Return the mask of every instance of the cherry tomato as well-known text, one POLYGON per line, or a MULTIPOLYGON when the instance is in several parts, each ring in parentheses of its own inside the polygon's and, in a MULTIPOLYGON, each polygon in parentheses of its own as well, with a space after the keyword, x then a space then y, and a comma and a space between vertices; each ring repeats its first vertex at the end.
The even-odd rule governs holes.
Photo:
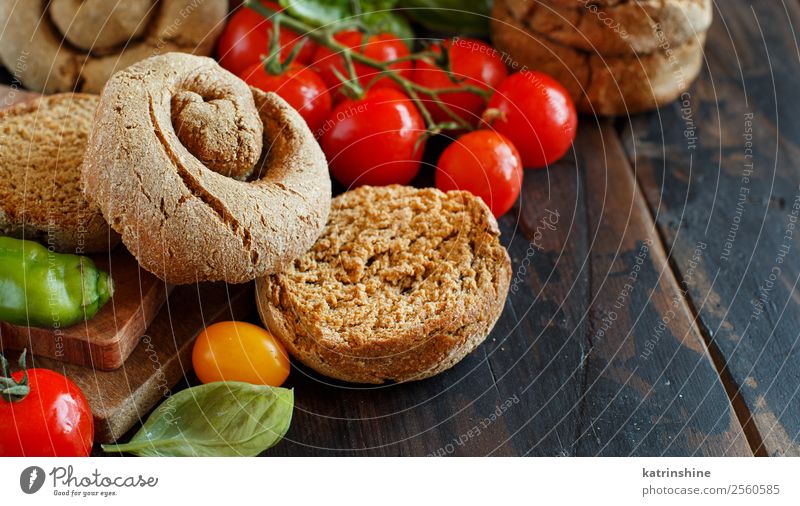
POLYGON ((238 76, 250 85, 265 91, 275 92, 283 98, 300 113, 312 131, 316 134, 330 114, 332 106, 330 95, 325 84, 317 73, 311 68, 292 62, 282 75, 274 75, 267 72, 261 63, 255 64, 238 76))
MULTIPOLYGON (((249 67, 261 61, 261 56, 269 54, 269 46, 273 22, 255 11, 246 7, 241 7, 234 12, 221 35, 217 45, 217 56, 221 66, 238 75, 249 67)), ((279 42, 281 46, 281 57, 286 58, 294 47, 302 39, 299 34, 281 26, 279 37, 279 42)), ((310 40, 306 40, 295 61, 306 64, 310 62, 316 47, 310 40)), ((262 1, 263 5, 276 11, 282 10, 280 6, 273 2, 262 1)))
POLYGON ((192 361, 194 369, 201 382, 206 383, 220 381, 237 381, 274 386, 281 386, 288 377, 290 370, 290 362, 284 346, 271 334, 263 328, 245 322, 227 321, 213 324, 206 328, 198 335, 193 348, 192 361))
POLYGON ((491 125, 493 129, 509 138, 519 150, 524 166, 532 168, 544 167, 560 159, 570 147, 575 137, 577 126, 577 114, 572 100, 564 87, 551 77, 541 72, 525 71, 513 74, 500 83, 495 93, 490 100, 483 118, 491 125))
MULTIPOLYGON (((66 377, 53 371, 44 369, 29 369, 27 372, 30 391, 24 398, 11 402, 0 397, 0 456, 35 456, 39 457, 54 456, 88 456, 91 452, 94 435, 93 417, 86 398, 78 386, 66 377)), ((23 372, 19 370, 10 376, 17 382, 23 381, 23 372)))
POLYGON ((435 181, 436 187, 443 191, 457 190, 466 190, 483 199, 495 216, 500 217, 512 207, 520 192, 523 173, 523 166, 517 149, 505 136, 489 130, 476 130, 460 137, 446 148, 438 160, 435 181))
MULTIPOLYGON (((468 85, 492 91, 507 75, 507 70, 498 52, 486 43, 471 38, 457 38, 432 46, 430 50, 439 54, 443 47, 447 48, 452 75, 428 60, 416 60, 412 79, 419 85, 433 89, 456 88, 468 85)), ((480 122, 480 115, 486 106, 487 100, 479 95, 468 92, 439 94, 439 99, 461 118, 474 126, 480 122)), ((436 122, 452 121, 451 117, 437 104, 432 103, 429 108, 432 116, 436 122)))
POLYGON ((363 99, 343 101, 333 109, 330 119, 325 124, 320 142, 328 160, 332 175, 345 186, 403 184, 410 182, 418 173, 424 145, 425 124, 415 105, 406 95, 391 88, 376 88, 368 91, 363 99))
MULTIPOLYGON (((386 62, 407 56, 411 53, 405 43, 395 35, 390 33, 383 33, 367 36, 360 32, 352 30, 337 33, 334 37, 339 43, 351 48, 356 48, 357 52, 380 62, 386 62)), ((338 90, 342 82, 334 72, 335 68, 343 77, 348 77, 343 57, 323 46, 318 46, 313 58, 313 64, 325 82, 331 90, 338 90)), ((378 73, 377 69, 358 62, 354 62, 355 71, 361 86, 366 87, 378 73)), ((409 60, 393 64, 389 67, 395 70, 403 77, 410 78, 413 70, 413 62, 409 60)), ((371 87, 387 87, 401 90, 400 86, 388 77, 384 77, 377 80, 371 87)), ((340 93, 334 99, 344 99, 340 93)))

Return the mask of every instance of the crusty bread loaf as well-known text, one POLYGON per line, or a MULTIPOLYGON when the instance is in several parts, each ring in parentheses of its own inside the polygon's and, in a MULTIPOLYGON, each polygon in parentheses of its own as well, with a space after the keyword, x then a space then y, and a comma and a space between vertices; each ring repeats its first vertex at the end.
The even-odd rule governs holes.
POLYGON ((334 198, 328 225, 312 249, 280 273, 257 280, 257 304, 263 322, 285 345, 294 357, 322 374, 350 382, 367 383, 416 380, 432 376, 453 366, 483 341, 503 310, 511 275, 510 259, 500 242, 497 224, 485 203, 467 192, 443 193, 435 188, 387 187, 361 187, 334 198))
POLYGON ((98 93, 113 73, 147 57, 174 51, 189 52, 202 55, 211 54, 228 12, 228 0, 26 0, 0 0, 0 60, 27 88, 45 93, 72 91, 98 93))
POLYGON ((647 54, 627 56, 607 56, 557 43, 523 25, 510 12, 506 0, 496 0, 493 7, 492 38, 497 48, 509 54, 517 66, 545 72, 559 80, 569 92, 581 112, 605 115, 625 115, 653 109, 676 99, 697 77, 702 67, 705 33, 701 33, 681 45, 647 54))
POLYGON ((711 0, 640 0, 611 5, 599 6, 594 2, 585 2, 576 6, 565 7, 550 0, 505 0, 511 15, 529 30, 551 41, 605 56, 621 56, 635 54, 647 54, 658 51, 666 47, 679 47, 706 32, 712 22, 712 11, 711 0))
POLYGON ((179 284, 213 281, 240 283, 275 272, 306 251, 320 234, 326 221, 331 197, 331 184, 325 156, 302 117, 279 96, 252 88, 209 58, 180 53, 170 53, 145 59, 112 76, 103 91, 84 160, 83 176, 89 200, 96 203, 141 266, 167 282, 179 284))
POLYGON ((0 111, 0 234, 36 240, 58 251, 84 253, 106 251, 118 242, 118 236, 111 231, 96 207, 91 207, 84 199, 80 184, 81 164, 98 100, 96 96, 79 94, 62 94, 42 98, 0 111))

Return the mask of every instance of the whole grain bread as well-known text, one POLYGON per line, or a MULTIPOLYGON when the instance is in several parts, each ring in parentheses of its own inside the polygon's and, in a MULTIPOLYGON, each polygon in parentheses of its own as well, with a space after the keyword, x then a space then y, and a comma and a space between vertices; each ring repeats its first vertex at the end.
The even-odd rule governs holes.
POLYGON ((0 59, 13 75, 29 89, 45 93, 72 91, 98 93, 113 73, 147 57, 178 50, 207 56, 211 53, 228 14, 228 0, 130 0, 120 1, 98 0, 0 0, 0 59))
POLYGON ((545 72, 555 77, 565 86, 581 112, 603 115, 625 115, 653 109, 672 101, 685 91, 698 75, 702 67, 705 33, 699 34, 684 44, 647 54, 626 56, 608 56, 587 51, 554 42, 522 25, 510 12, 506 0, 495 0, 491 23, 493 40, 498 50, 507 52, 516 67, 524 67, 545 72))
POLYGON ((283 343, 294 357, 324 375, 350 382, 369 383, 416 380, 432 376, 453 366, 484 340, 502 312, 512 274, 508 253, 500 243, 496 221, 482 200, 466 192, 443 192, 433 188, 417 189, 403 186, 360 187, 334 198, 328 225, 312 249, 279 273, 257 280, 257 306, 263 322, 283 343))
POLYGON ((96 203, 112 227, 121 234, 123 242, 144 268, 166 281, 177 284, 210 281, 244 282, 277 271, 310 248, 324 227, 330 206, 331 184, 325 157, 303 118, 278 95, 251 88, 209 58, 180 53, 171 53, 143 60, 114 75, 103 91, 82 169, 87 198, 96 203))
POLYGON ((552 0, 505 0, 509 13, 525 27, 550 41, 606 56, 622 56, 634 53, 642 55, 658 51, 668 47, 678 47, 706 32, 712 22, 712 9, 711 0, 644 0, 630 1, 613 5, 599 6, 593 2, 571 7, 562 6, 552 0))
POLYGON ((98 100, 96 96, 80 94, 60 94, 33 100, 0 111, 0 235, 4 235, 36 240, 61 252, 87 253, 107 251, 117 243, 119 238, 108 226, 97 208, 89 205, 83 196, 80 184, 81 165, 98 100))

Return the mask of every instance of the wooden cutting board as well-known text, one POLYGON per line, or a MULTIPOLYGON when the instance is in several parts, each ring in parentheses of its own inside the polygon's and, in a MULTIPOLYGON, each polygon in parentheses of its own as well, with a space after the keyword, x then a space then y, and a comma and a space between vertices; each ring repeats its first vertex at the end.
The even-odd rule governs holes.
POLYGON ((0 341, 4 349, 19 350, 25 348, 37 355, 99 370, 108 371, 120 368, 131 353, 167 298, 171 287, 140 267, 130 253, 121 245, 109 254, 91 256, 99 268, 109 273, 113 279, 115 290, 113 297, 92 319, 66 328, 56 329, 26 327, 0 322, 0 341))
MULTIPOLYGON (((23 347, 33 350, 34 354, 28 361, 28 367, 41 367, 61 372, 72 379, 84 392, 95 417, 96 443, 114 442, 143 418, 191 369, 191 349, 195 336, 206 326, 217 321, 245 318, 254 312, 253 285, 202 284, 180 286, 169 295, 171 287, 138 266, 134 258, 120 245, 111 254, 92 256, 100 268, 109 270, 115 282, 116 291, 112 299, 90 322, 63 329, 59 338, 53 331, 0 324, 0 351, 14 361, 23 347)), ((0 108, 36 98, 37 94, 0 84, 0 108)))
MULTIPOLYGON (((98 267, 109 272, 114 280, 115 290, 113 298, 89 321, 62 329, 47 329, 16 326, 6 323, 0 323, 0 342, 5 349, 20 350, 25 348, 40 356, 106 371, 121 367, 138 343, 140 338, 163 304, 171 288, 150 273, 140 268, 134 258, 120 244, 111 254, 91 255, 98 267)), ((16 87, 0 86, 0 108, 34 99, 40 95, 16 87)))
MULTIPOLYGON (((29 357, 28 367, 39 367, 57 371, 71 378, 86 395, 95 419, 95 443, 106 443, 115 441, 124 434, 135 424, 145 419, 148 412, 192 369, 191 354, 194 338, 206 326, 218 321, 243 319, 254 312, 253 284, 236 285, 216 284, 183 285, 176 288, 143 336, 141 341, 121 368, 113 371, 100 371, 39 356, 29 357)), ((5 355, 15 364, 19 353, 12 352, 5 355)))

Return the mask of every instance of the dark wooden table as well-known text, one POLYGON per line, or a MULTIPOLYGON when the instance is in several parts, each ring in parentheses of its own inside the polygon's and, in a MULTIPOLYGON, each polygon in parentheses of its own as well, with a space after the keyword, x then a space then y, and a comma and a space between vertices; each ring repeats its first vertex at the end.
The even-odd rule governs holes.
POLYGON ((702 76, 680 101, 649 114, 611 120, 583 116, 573 152, 547 171, 527 171, 520 203, 499 222, 515 268, 512 290, 499 323, 484 344, 456 367, 432 379, 403 385, 365 386, 337 383, 297 366, 287 385, 296 388, 296 413, 288 436, 266 455, 529 455, 533 456, 800 455, 800 296, 795 292, 800 274, 800 232, 794 228, 800 209, 800 97, 800 50, 794 28, 800 26, 800 3, 795 1, 727 0, 715 6, 715 21, 709 34, 702 76))
POLYGON ((800 207, 800 119, 800 52, 794 30, 800 25, 800 2, 727 0, 715 6, 715 21, 709 34, 702 76, 680 101, 655 112, 614 121, 583 116, 574 152, 547 171, 527 171, 520 203, 500 223, 516 274, 503 316, 486 343, 454 369, 429 380, 412 384, 365 387, 330 382, 301 368, 292 372, 291 385, 296 388, 297 407, 291 431, 269 455, 617 455, 800 455, 800 297, 795 290, 800 272, 800 232, 784 238, 800 207))

